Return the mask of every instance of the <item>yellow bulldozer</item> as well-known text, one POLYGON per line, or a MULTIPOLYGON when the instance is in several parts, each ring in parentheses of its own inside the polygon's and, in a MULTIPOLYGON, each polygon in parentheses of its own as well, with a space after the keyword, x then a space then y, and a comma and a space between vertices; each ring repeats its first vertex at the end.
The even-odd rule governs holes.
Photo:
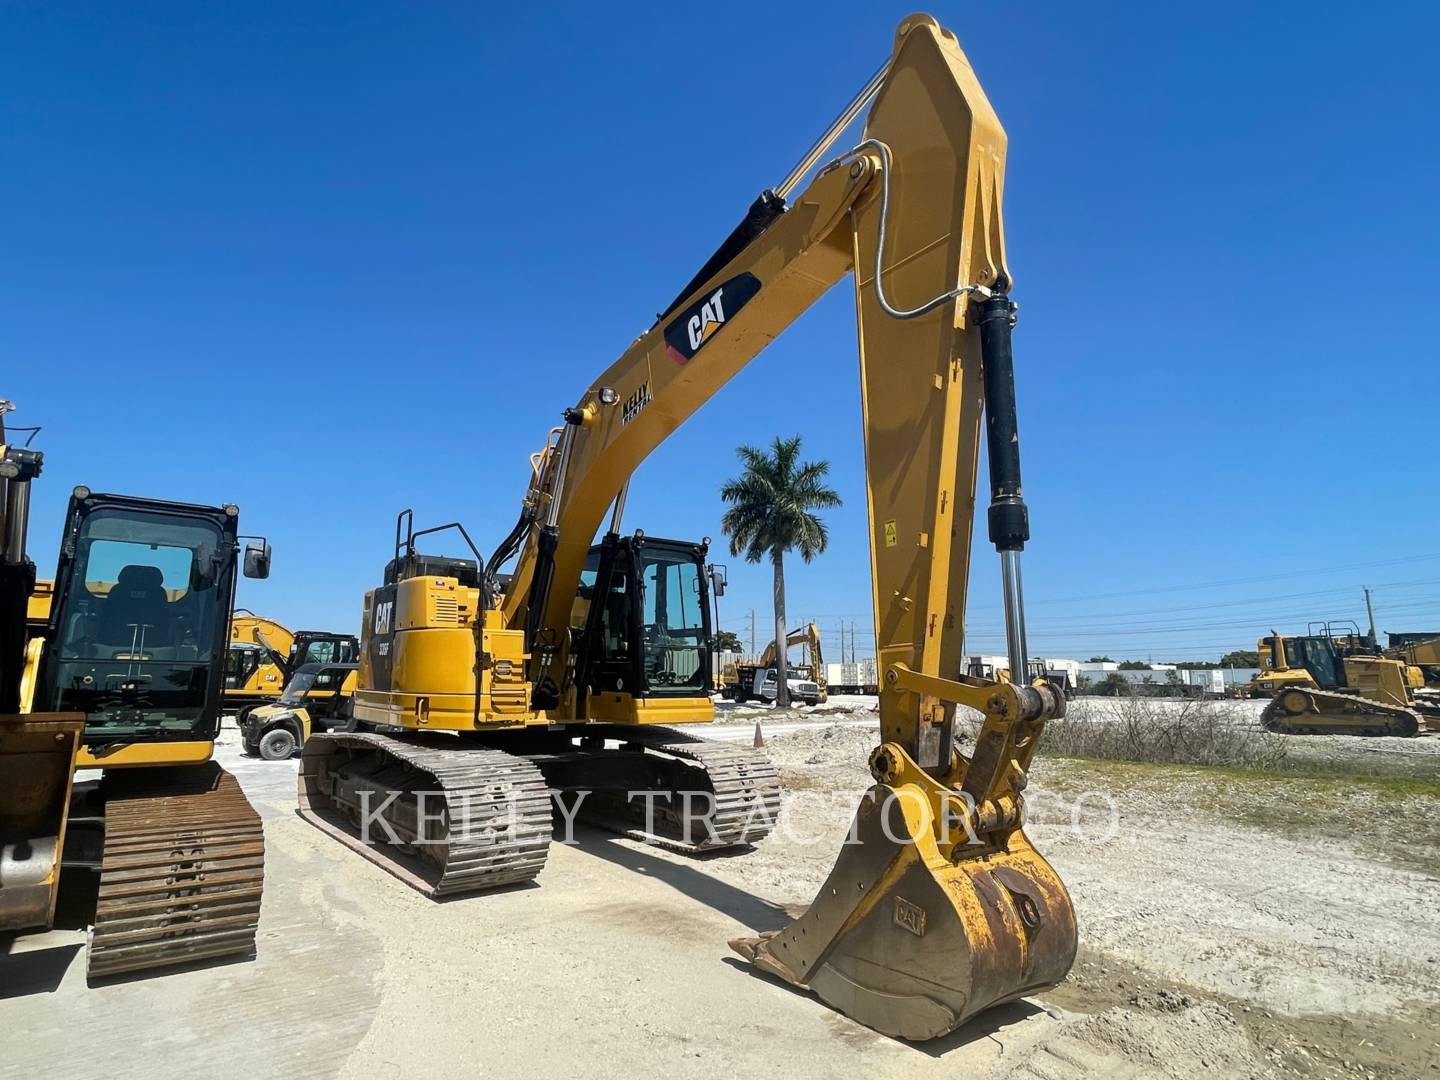
POLYGON ((407 511, 398 520, 393 555, 364 601, 356 718, 403 732, 319 733, 305 743, 299 780, 301 815, 424 893, 439 898, 532 880, 544 868, 551 831, 551 794, 592 822, 687 853, 753 844, 771 829, 780 796, 775 770, 762 751, 681 731, 713 720, 706 544, 621 530, 626 491, 639 464, 828 289, 850 277, 856 305, 879 691, 879 742, 869 760, 873 781, 831 874, 807 912, 784 930, 730 943, 747 960, 877 1030, 909 1040, 939 1037, 988 1007, 1059 984, 1074 961, 1077 925, 1066 889, 1023 830, 1026 777, 1047 720, 1064 715, 1064 699, 1054 688, 967 677, 961 667, 980 441, 989 447, 989 536, 998 551, 1011 671, 1027 671, 1019 555, 1030 533, 1022 492, 1011 338, 1016 318, 1001 215, 1007 137, 954 35, 926 15, 902 21, 889 59, 782 182, 765 192, 649 328, 581 393, 530 460, 529 484, 516 525, 485 559, 458 522, 417 531, 407 511), (471 555, 455 559, 422 553, 416 541, 439 528, 458 533, 471 555), (956 747, 957 709, 974 709, 984 720, 968 757, 956 747), (868 106, 862 138, 849 149, 831 149, 868 106))
MULTIPOLYGON (((232 776, 210 761, 220 717, 221 680, 240 544, 238 510, 97 493, 77 486, 69 498, 52 587, 40 589, 27 546, 31 484, 42 473, 42 453, 7 441, 3 420, 11 405, 0 400, 0 931, 45 930, 53 924, 61 874, 97 874, 97 898, 88 939, 86 973, 92 979, 252 951, 259 914, 264 852, 260 820, 232 776)), ((244 573, 255 578, 268 575, 269 547, 261 541, 244 550, 244 573)))
POLYGON ((1289 734, 1335 734, 1412 736, 1423 731, 1440 730, 1440 709, 1415 695, 1418 670, 1400 660, 1379 655, 1371 637, 1361 634, 1358 627, 1326 622, 1310 624, 1305 635, 1280 635, 1274 632, 1258 641, 1261 669, 1255 680, 1255 693, 1272 699, 1260 717, 1263 727, 1273 732, 1289 734))

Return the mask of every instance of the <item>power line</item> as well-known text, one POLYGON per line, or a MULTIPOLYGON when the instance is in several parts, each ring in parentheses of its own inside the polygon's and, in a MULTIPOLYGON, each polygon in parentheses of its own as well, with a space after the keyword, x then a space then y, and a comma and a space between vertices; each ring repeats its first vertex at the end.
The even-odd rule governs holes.
POLYGON ((1240 578, 1215 580, 1176 585, 1057 598, 1051 597, 1044 598, 1041 603, 1067 603, 1106 598, 1192 590, 1279 580, 1387 566, 1400 565, 1424 561, 1440 560, 1440 552, 1403 558, 1348 564, 1240 578))

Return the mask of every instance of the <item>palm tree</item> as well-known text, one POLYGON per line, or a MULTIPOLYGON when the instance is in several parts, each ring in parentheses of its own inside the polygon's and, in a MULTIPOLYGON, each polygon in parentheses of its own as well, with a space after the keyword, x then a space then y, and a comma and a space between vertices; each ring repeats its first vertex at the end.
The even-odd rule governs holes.
POLYGON ((736 450, 744 469, 742 475, 723 484, 720 498, 729 505, 722 518, 721 527, 730 540, 730 553, 755 564, 768 557, 772 563, 777 673, 777 704, 783 707, 789 704, 787 677, 786 626, 783 555, 795 548, 807 564, 827 549, 828 531, 815 510, 841 507, 841 497, 823 482, 829 471, 829 462, 799 462, 800 436, 787 439, 776 437, 769 451, 745 445, 736 450))

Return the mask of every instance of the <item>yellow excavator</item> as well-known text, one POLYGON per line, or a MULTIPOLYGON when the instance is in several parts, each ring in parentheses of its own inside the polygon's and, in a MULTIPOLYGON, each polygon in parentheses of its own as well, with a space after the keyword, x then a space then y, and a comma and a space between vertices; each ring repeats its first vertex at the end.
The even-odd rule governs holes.
POLYGON ((348 664, 357 661, 359 643, 355 635, 311 630, 292 631, 277 621, 258 615, 247 609, 236 609, 231 621, 224 680, 223 707, 235 711, 237 725, 243 728, 248 714, 255 709, 276 703, 283 694, 296 671, 305 664, 348 664))
POLYGON ((542 868, 551 830, 550 790, 607 826, 688 852, 753 842, 767 832, 780 795, 774 771, 761 752, 689 736, 670 726, 711 721, 705 545, 620 531, 627 487, 640 462, 835 283, 854 276, 880 689, 873 780, 831 874, 808 911, 785 930, 730 943, 747 960, 877 1030, 909 1040, 939 1037, 988 1007, 1059 984, 1076 954, 1076 921, 1066 889, 1023 831, 1026 777, 1046 720, 1063 715, 1064 698, 1049 684, 1020 685, 962 675, 963 632, 980 438, 986 435, 990 475, 989 534, 999 552, 1011 671, 1027 671, 1019 556, 1030 531, 1021 485, 1011 341, 1015 315, 1000 212, 1007 138, 954 35, 923 14, 901 23, 889 60, 780 185, 760 195, 742 221, 648 329, 584 391, 535 455, 519 521, 486 561, 455 522, 474 558, 448 559, 419 553, 411 516, 402 513, 383 583, 366 595, 356 716, 406 733, 316 734, 304 746, 300 778, 301 814, 428 894, 442 896, 532 879, 542 868), (968 757, 956 749, 956 711, 979 711, 984 723, 968 757), (862 139, 822 165, 833 144, 869 105, 862 139))
MULTIPOLYGON (((1419 674, 1411 677, 1411 688, 1421 687, 1434 689, 1440 686, 1440 636, 1425 636, 1406 640, 1399 644, 1393 644, 1383 652, 1385 656, 1402 661, 1419 674)), ((1394 642, 1397 635, 1391 635, 1390 640, 1394 642)))
POLYGON ((1413 736, 1423 731, 1440 730, 1440 709, 1413 694, 1418 670, 1401 660, 1380 656, 1371 639, 1361 634, 1357 627, 1338 629, 1333 622, 1311 624, 1305 635, 1271 635, 1258 641, 1261 669, 1255 680, 1255 693, 1272 698, 1260 717, 1262 726, 1273 732, 1288 734, 1333 734, 1413 736))
MULTIPOLYGON (((42 453, 7 441, 0 401, 0 931, 45 930, 53 924, 61 870, 98 873, 98 896, 88 940, 86 973, 92 979, 253 951, 264 872, 261 822, 232 776, 210 761, 220 717, 221 680, 239 549, 238 510, 103 494, 76 486, 68 503, 52 590, 37 589, 35 565, 26 552, 31 484, 43 469, 42 453), (76 770, 99 770, 99 779, 74 780, 76 770)), ((267 576, 270 549, 262 542, 245 550, 245 575, 267 576)))

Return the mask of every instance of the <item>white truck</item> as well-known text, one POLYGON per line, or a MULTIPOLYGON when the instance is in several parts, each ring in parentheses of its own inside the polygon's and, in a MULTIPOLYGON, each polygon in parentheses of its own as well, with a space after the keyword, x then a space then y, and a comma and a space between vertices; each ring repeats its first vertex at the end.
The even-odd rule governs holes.
MULTIPOLYGON (((777 696, 778 677, 775 667, 763 668, 755 665, 737 664, 737 680, 731 692, 733 699, 739 702, 754 700, 775 703, 777 696)), ((819 687, 817 683, 792 669, 787 671, 787 684, 792 704, 816 705, 819 701, 819 687)))

